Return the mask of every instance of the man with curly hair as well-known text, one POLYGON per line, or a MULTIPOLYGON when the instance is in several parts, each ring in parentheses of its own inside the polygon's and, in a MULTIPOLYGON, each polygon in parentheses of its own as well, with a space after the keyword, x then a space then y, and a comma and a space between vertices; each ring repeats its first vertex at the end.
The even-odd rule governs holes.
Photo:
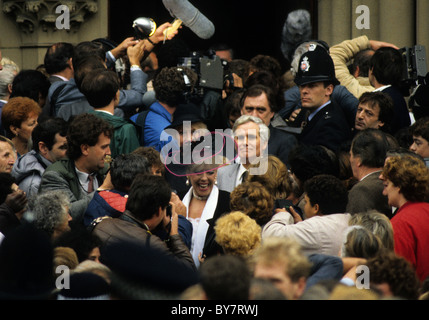
POLYGON ((155 78, 153 84, 157 100, 149 107, 149 112, 143 111, 131 117, 131 120, 141 127, 141 131, 140 144, 144 146, 153 146, 157 151, 161 152, 162 147, 173 139, 166 133, 162 131, 171 124, 173 115, 176 110, 178 105, 185 102, 185 93, 190 91, 195 84, 197 77, 196 73, 189 68, 181 67, 164 67, 155 78))
POLYGON ((305 199, 304 214, 305 220, 302 220, 300 215, 291 207, 286 211, 276 213, 265 226, 262 233, 262 239, 275 236, 280 237, 294 237, 300 244, 304 253, 309 255, 314 254, 321 254, 337 256, 343 243, 343 235, 348 226, 350 215, 345 213, 347 202, 347 189, 337 177, 330 175, 318 175, 306 181, 304 185, 305 199))
POLYGON ((274 208, 274 196, 259 182, 244 182, 238 185, 231 193, 231 209, 235 211, 241 211, 257 222, 259 226, 263 227, 271 219, 274 208))
POLYGON ((86 209, 94 194, 94 192, 103 182, 107 167, 105 163, 106 156, 110 156, 110 141, 113 134, 113 129, 110 124, 95 115, 86 113, 76 116, 69 126, 67 136, 67 142, 68 146, 67 155, 68 158, 59 160, 48 167, 43 174, 39 189, 39 193, 49 190, 62 190, 66 192, 70 201, 70 213, 73 219, 77 222, 82 220, 86 209))
POLYGON ((419 294, 420 282, 413 268, 407 260, 391 251, 386 250, 381 252, 375 257, 369 259, 365 265, 368 267, 369 271, 370 289, 375 289, 380 292, 382 297, 390 298, 391 297, 410 300, 417 300, 419 294))
POLYGON ((407 155, 402 157, 396 156, 388 159, 380 176, 384 184, 383 194, 387 196, 389 204, 397 209, 391 221, 394 232, 395 252, 409 261, 415 269, 421 282, 429 276, 429 252, 426 246, 429 242, 429 203, 426 202, 429 198, 429 171, 424 162, 412 156, 407 155))

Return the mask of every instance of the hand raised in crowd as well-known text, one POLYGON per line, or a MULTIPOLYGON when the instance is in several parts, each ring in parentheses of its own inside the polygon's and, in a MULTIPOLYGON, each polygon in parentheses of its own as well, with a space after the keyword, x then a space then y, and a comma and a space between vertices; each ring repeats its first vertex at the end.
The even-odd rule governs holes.
POLYGON ((168 22, 161 25, 157 28, 155 32, 149 39, 154 44, 156 44, 165 40, 170 40, 174 38, 178 33, 178 29, 173 32, 169 32, 167 38, 164 34, 164 32, 167 28, 172 27, 172 24, 168 22))
POLYGON ((288 212, 292 215, 295 224, 304 220, 301 217, 292 206, 290 206, 288 211, 286 208, 280 208, 275 210, 275 213, 284 212, 288 212))
POLYGON ((140 62, 143 58, 145 55, 146 46, 146 42, 144 41, 139 41, 138 43, 133 46, 129 46, 127 49, 127 54, 131 65, 136 65, 140 66, 140 62))
POLYGON ((395 45, 391 43, 374 40, 370 40, 369 42, 372 49, 375 51, 383 47, 391 47, 398 50, 399 48, 395 45))
POLYGON ((172 192, 170 203, 174 203, 176 210, 177 214, 186 217, 186 213, 187 209, 186 207, 180 199, 178 195, 176 193, 172 192))
POLYGON ((303 221, 303 219, 301 217, 291 205, 289 208, 289 211, 292 215, 294 219, 294 222, 295 224, 299 222, 303 221))
POLYGON ((20 221, 23 215, 23 214, 26 210, 28 200, 25 192, 21 190, 18 189, 7 196, 5 202, 9 208, 10 207, 20 221))
POLYGON ((120 44, 115 48, 111 50, 111 52, 116 59, 118 59, 126 55, 129 47, 132 47, 138 44, 139 40, 137 40, 133 37, 128 37, 120 44))
POLYGON ((172 202, 170 202, 171 208, 171 217, 167 215, 164 216, 163 221, 163 225, 168 231, 168 226, 170 225, 169 230, 170 228, 170 236, 176 235, 179 234, 178 229, 178 215, 177 213, 175 204, 172 202))

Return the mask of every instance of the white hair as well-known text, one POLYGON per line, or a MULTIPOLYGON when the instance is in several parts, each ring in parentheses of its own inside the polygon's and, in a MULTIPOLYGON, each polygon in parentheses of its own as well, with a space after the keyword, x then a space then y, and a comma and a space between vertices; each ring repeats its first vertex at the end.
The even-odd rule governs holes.
POLYGON ((269 129, 265 124, 260 118, 249 115, 241 115, 235 122, 233 128, 233 132, 234 134, 238 126, 242 125, 249 122, 253 122, 257 124, 259 127, 259 131, 260 139, 265 142, 269 142, 268 141, 270 137, 270 133, 269 129))

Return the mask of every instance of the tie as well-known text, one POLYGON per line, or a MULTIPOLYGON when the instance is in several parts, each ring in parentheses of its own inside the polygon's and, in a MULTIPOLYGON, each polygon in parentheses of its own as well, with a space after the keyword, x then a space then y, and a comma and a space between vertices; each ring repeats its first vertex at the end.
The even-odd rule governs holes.
POLYGON ((94 192, 93 191, 93 179, 94 179, 93 175, 90 174, 88 177, 89 182, 88 185, 88 193, 94 192))

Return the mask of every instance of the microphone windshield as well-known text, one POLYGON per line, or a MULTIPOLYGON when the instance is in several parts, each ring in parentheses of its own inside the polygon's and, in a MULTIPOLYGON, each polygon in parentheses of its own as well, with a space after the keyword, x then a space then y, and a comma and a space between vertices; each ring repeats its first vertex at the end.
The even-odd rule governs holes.
POLYGON ((181 20, 185 26, 189 28, 199 37, 203 39, 209 39, 214 35, 215 29, 215 25, 187 0, 163 0, 163 4, 173 17, 181 20))

